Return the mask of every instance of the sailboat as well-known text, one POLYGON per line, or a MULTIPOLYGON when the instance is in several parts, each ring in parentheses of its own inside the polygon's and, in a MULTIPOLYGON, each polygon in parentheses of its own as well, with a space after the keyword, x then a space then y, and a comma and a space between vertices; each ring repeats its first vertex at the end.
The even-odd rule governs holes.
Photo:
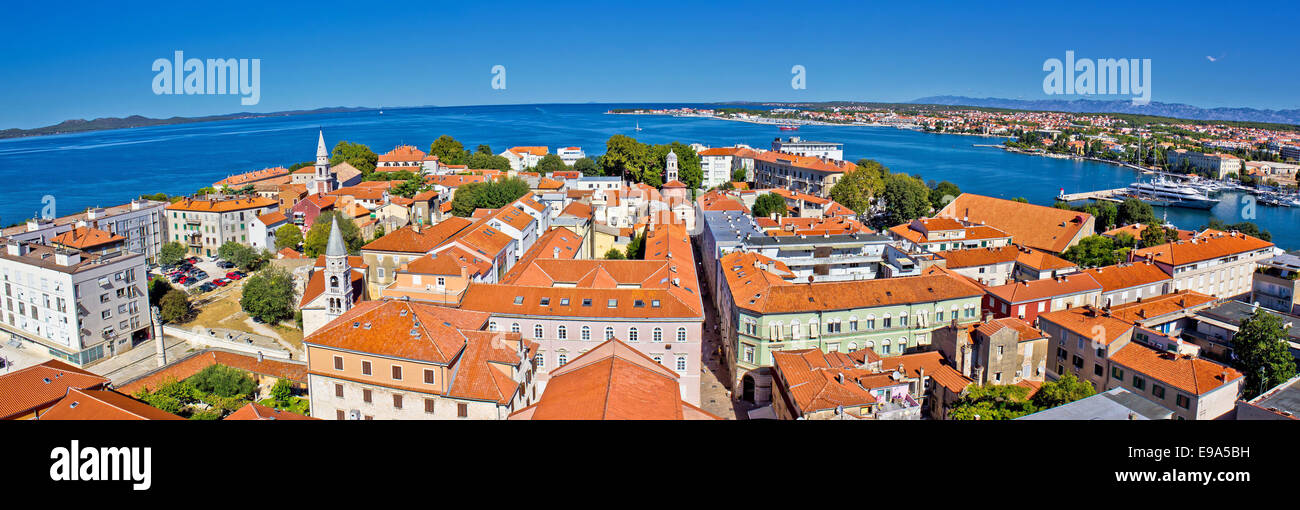
POLYGON ((639 121, 637 121, 635 129, 635 131, 640 131, 643 129, 639 127, 639 121))
POLYGON ((383 115, 382 105, 381 107, 380 105, 378 113, 379 115, 383 115))

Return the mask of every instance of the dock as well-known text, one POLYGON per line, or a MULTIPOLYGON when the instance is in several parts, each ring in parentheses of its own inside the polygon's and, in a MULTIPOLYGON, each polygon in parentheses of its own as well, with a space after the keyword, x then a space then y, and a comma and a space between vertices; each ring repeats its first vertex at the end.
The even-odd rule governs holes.
POLYGON ((1117 198, 1127 192, 1128 188, 1111 189, 1058 195, 1057 199, 1066 202, 1072 202, 1086 200, 1101 200, 1115 202, 1123 202, 1122 198, 1117 198))

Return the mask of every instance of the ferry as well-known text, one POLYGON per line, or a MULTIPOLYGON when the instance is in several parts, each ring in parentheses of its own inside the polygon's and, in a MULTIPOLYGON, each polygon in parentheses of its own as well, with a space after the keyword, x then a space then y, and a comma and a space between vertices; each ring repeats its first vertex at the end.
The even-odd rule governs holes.
POLYGON ((1153 205, 1168 207, 1179 207, 1199 209, 1210 209, 1219 202, 1192 188, 1185 186, 1161 178, 1148 182, 1140 182, 1130 185, 1129 189, 1130 195, 1140 199, 1153 205))

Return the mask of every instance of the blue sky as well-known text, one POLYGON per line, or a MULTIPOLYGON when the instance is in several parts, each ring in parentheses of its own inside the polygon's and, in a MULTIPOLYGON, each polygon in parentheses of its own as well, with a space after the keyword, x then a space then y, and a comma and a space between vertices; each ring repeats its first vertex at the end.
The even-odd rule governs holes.
POLYGON ((1202 107, 1300 108, 1298 52, 1290 22, 1300 13, 1296 2, 1249 5, 1186 1, 1135 6, 1132 2, 1086 5, 1076 2, 871 2, 754 2, 731 4, 663 1, 650 3, 428 2, 207 2, 59 4, 48 2, 8 6, 0 27, 0 128, 41 126, 69 119, 138 114, 153 117, 208 115, 241 111, 265 112, 333 106, 508 104, 542 102, 640 102, 856 100, 898 102, 934 95, 1044 99, 1042 62, 1074 50, 1079 57, 1152 59, 1152 101, 1187 103, 1202 107), (180 50, 195 58, 261 58, 261 101, 255 106, 241 106, 237 96, 154 95, 152 62, 180 50), (790 85, 794 64, 807 68, 807 89, 793 90, 790 85), (506 66, 506 90, 490 88, 494 64, 506 66))

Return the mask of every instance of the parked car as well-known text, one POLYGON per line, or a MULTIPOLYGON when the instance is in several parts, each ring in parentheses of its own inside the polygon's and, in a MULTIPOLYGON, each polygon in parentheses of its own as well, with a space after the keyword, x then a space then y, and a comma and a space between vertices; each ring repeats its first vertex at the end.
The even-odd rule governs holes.
POLYGON ((228 269, 236 267, 237 266, 233 263, 228 261, 221 261, 216 264, 218 267, 224 269, 228 269))
POLYGON ((200 291, 207 292, 214 290, 216 287, 210 283, 204 283, 199 286, 200 291))
POLYGON ((211 283, 219 287, 224 286, 230 283, 230 280, 224 278, 220 278, 212 281, 211 283))
POLYGON ((242 273, 235 271, 226 273, 226 277, 232 280, 238 280, 244 277, 242 273))

